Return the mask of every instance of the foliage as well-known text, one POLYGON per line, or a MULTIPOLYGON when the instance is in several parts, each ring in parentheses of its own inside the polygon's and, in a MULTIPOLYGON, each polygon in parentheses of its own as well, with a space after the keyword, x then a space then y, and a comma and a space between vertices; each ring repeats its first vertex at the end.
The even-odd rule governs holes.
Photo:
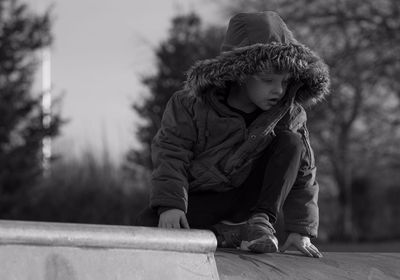
POLYGON ((14 0, 0 0, 0 213, 2 214, 8 211, 15 199, 22 195, 41 174, 41 143, 45 136, 53 137, 57 135, 61 120, 59 116, 55 113, 49 127, 44 127, 42 123, 41 96, 34 97, 31 89, 35 72, 37 68, 37 54, 43 48, 49 46, 52 42, 50 10, 43 15, 37 15, 30 13, 27 5, 14 0))
POLYGON ((181 89, 185 78, 185 73, 193 63, 197 60, 213 57, 219 53, 219 48, 222 41, 223 29, 216 27, 210 27, 203 30, 200 18, 194 13, 176 16, 172 21, 172 26, 169 31, 169 36, 155 51, 157 62, 156 66, 157 72, 153 75, 147 76, 142 79, 143 84, 149 89, 150 95, 143 104, 133 104, 132 109, 148 122, 144 125, 139 127, 136 135, 144 147, 139 150, 132 150, 127 154, 126 168, 139 165, 151 171, 152 165, 150 154, 150 147, 151 141, 159 128, 165 105, 174 92, 181 89))
POLYGON ((134 182, 124 175, 123 171, 115 167, 108 161, 100 162, 96 160, 92 153, 87 152, 80 158, 60 161, 53 165, 51 175, 40 180, 14 203, 12 211, 3 218, 10 219, 57 222, 82 223, 129 225, 133 224, 134 219, 139 211, 146 206, 148 199, 147 189, 143 188, 139 182, 134 182))

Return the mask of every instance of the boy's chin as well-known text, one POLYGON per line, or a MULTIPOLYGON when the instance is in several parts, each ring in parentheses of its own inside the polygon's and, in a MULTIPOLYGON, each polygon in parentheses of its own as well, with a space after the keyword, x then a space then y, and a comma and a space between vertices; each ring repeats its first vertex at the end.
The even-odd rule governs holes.
POLYGON ((268 104, 262 104, 257 106, 264 111, 266 111, 272 108, 273 106, 272 105, 267 103, 268 104))

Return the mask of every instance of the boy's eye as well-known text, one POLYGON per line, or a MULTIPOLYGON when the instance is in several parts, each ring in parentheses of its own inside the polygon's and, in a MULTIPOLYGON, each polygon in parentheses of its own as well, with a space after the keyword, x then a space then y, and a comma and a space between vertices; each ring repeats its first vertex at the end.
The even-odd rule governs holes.
POLYGON ((268 83, 270 83, 274 81, 271 79, 265 78, 261 78, 261 81, 268 83))
POLYGON ((263 76, 253 76, 254 79, 262 82, 269 83, 273 82, 273 79, 269 77, 263 76))

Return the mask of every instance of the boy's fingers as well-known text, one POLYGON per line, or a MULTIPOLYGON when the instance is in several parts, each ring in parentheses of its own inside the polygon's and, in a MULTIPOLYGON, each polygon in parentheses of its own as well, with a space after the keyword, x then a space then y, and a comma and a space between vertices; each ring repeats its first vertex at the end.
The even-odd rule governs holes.
POLYGON ((307 256, 312 257, 313 257, 313 254, 306 249, 308 248, 301 246, 298 247, 298 248, 301 252, 307 256))
POLYGON ((313 248, 310 246, 306 248, 308 249, 308 251, 312 253, 313 257, 315 257, 319 258, 320 256, 318 252, 313 248))
POLYGON ((183 227, 187 229, 190 229, 186 216, 183 216, 181 220, 182 224, 183 227))
POLYGON ((173 223, 173 228, 178 228, 179 230, 180 227, 180 225, 179 221, 173 223))
POLYGON ((315 253, 317 257, 323 257, 323 256, 316 247, 312 244, 309 246, 310 250, 315 253))

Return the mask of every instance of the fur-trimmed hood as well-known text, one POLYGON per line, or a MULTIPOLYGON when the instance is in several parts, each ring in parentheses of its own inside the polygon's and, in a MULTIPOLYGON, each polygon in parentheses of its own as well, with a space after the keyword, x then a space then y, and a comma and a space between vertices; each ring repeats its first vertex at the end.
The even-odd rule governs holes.
POLYGON ((221 54, 214 58, 197 61, 186 73, 187 77, 183 87, 191 94, 201 98, 209 92, 210 87, 226 88, 229 82, 243 83, 247 76, 266 70, 275 69, 289 71, 292 76, 291 82, 299 82, 304 85, 297 91, 295 101, 304 106, 311 106, 324 98, 329 92, 330 81, 328 67, 317 54, 296 40, 279 15, 270 11, 255 13, 241 13, 231 18, 223 45, 221 47, 221 54))

